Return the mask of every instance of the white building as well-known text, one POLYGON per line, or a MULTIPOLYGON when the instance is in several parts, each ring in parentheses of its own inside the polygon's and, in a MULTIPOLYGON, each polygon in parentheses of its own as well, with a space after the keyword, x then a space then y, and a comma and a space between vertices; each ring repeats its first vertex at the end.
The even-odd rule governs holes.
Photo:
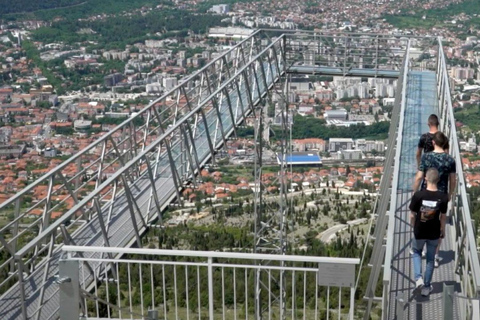
POLYGON ((228 4, 221 4, 217 5, 212 6, 212 8, 207 11, 210 12, 211 12, 219 14, 227 14, 230 10, 228 9, 230 9, 228 4))
POLYGON ((338 159, 349 160, 359 160, 363 158, 363 152, 360 150, 339 150, 337 154, 338 154, 338 159))
POLYGON ((393 85, 388 85, 387 88, 387 96, 390 97, 394 97, 395 95, 395 86, 393 85))
POLYGON ((474 75, 474 69, 470 68, 456 67, 452 67, 451 71, 451 75, 454 79, 461 80, 472 79, 474 75))
POLYGON ((357 85, 357 94, 360 99, 364 99, 369 98, 369 91, 368 84, 365 82, 364 82, 357 85))
POLYGON ((356 149, 359 150, 370 153, 374 150, 378 152, 384 152, 385 149, 385 145, 383 141, 369 140, 362 139, 358 139, 355 141, 356 149))
POLYGON ((216 27, 214 28, 210 28, 208 37, 219 38, 228 38, 241 39, 248 38, 254 31, 255 30, 251 29, 236 27, 216 27))
POLYGON ((387 95, 387 85, 386 85, 383 83, 377 83, 375 89, 375 96, 378 97, 386 97, 387 95))
POLYGON ((349 138, 333 138, 329 139, 329 151, 332 152, 336 152, 340 150, 348 150, 353 148, 354 144, 354 143, 353 139, 349 138))
POLYGON ((161 84, 157 82, 158 83, 154 83, 148 84, 146 86, 146 93, 159 93, 163 91, 163 88, 161 84))
POLYGON ((168 91, 169 91, 178 85, 178 81, 177 78, 173 77, 166 77, 168 78, 164 78, 162 82, 163 86, 167 92, 168 91))
POLYGON ((357 84, 361 83, 361 78, 359 77, 346 77, 334 76, 333 78, 333 82, 335 87, 344 86, 348 86, 357 84))

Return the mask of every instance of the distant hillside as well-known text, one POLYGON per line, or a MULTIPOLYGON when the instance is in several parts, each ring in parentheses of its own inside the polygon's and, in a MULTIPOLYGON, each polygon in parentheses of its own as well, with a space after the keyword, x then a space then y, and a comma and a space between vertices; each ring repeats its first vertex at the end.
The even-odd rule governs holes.
POLYGON ((51 9, 55 8, 68 7, 74 5, 78 5, 86 0, 39 0, 35 1, 29 0, 0 0, 0 15, 5 14, 20 13, 31 12, 40 10, 51 9))
POLYGON ((171 0, 0 0, 0 19, 7 14, 9 19, 36 19, 48 21, 60 17, 66 20, 72 20, 97 14, 114 14, 139 8, 144 6, 153 7, 160 5, 171 5, 171 0))
POLYGON ((433 27, 444 27, 453 28, 458 33, 458 29, 456 25, 448 24, 452 17, 461 13, 464 13, 473 17, 467 21, 462 21, 462 24, 469 28, 472 24, 476 26, 480 23, 480 17, 477 16, 480 14, 480 0, 467 0, 460 3, 454 3, 444 8, 438 9, 430 9, 426 10, 422 9, 415 10, 414 14, 403 12, 401 14, 393 15, 387 15, 383 17, 388 22, 394 26, 403 29, 430 29, 433 27))

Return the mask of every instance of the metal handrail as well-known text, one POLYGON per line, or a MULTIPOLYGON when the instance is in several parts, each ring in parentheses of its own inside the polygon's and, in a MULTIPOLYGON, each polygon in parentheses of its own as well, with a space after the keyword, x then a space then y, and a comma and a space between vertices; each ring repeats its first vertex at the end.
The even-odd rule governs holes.
MULTIPOLYGON (((466 185, 463 172, 462 159, 460 155, 459 144, 455 123, 453 123, 450 128, 451 132, 453 155, 457 165, 457 194, 459 191, 464 211, 463 215, 463 219, 466 223, 467 236, 466 243, 471 247, 475 248, 475 250, 469 250, 470 256, 470 260, 472 264, 472 276, 476 289, 477 293, 480 292, 480 263, 477 251, 476 241, 472 223, 471 224, 472 218, 470 213, 469 202, 467 195, 466 185)), ((449 90, 449 82, 444 53, 442 44, 442 40, 439 36, 438 40, 439 46, 438 52, 440 64, 440 70, 443 76, 443 81, 445 81, 445 88, 449 90)), ((454 121, 453 107, 450 94, 447 94, 445 104, 446 104, 449 118, 454 121)))
MULTIPOLYGON (((330 257, 308 256, 284 255, 250 253, 228 252, 206 251, 180 250, 150 249, 133 248, 103 247, 77 246, 64 245, 61 250, 66 253, 76 253, 80 252, 85 253, 101 253, 130 254, 165 256, 179 256, 205 258, 220 258, 241 259, 281 261, 302 262, 333 263, 341 262, 347 264, 360 264, 360 258, 346 258, 330 257)), ((70 257, 67 259, 77 259, 74 257, 70 257)), ((90 259, 86 258, 87 262, 90 259)))
MULTIPOLYGON (((384 303, 383 308, 383 314, 382 318, 386 319, 390 306, 389 296, 391 276, 391 268, 393 253, 393 247, 395 227, 395 215, 397 207, 397 201, 398 181, 399 175, 395 174, 392 181, 391 188, 390 206, 388 216, 388 222, 386 248, 384 262, 383 283, 384 287, 383 294, 383 299, 384 303)), ((410 42, 409 40, 404 58, 402 92, 402 97, 399 121, 397 135, 395 158, 394 172, 400 172, 400 162, 402 147, 404 121, 406 106, 406 96, 409 65, 409 56, 410 42)), ((375 239, 378 241, 382 239, 375 239)))

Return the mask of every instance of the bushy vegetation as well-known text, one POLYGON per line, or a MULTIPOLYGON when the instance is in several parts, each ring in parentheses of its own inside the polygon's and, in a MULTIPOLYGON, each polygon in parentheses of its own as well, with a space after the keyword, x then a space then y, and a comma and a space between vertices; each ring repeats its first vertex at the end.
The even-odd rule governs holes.
POLYGON ((456 109, 456 111, 454 115, 455 119, 460 122, 467 126, 474 132, 478 132, 480 129, 480 106, 478 105, 466 105, 464 108, 460 109, 456 109))
POLYGON ((25 12, 33 12, 33 11, 72 6, 80 4, 84 2, 84 0, 44 0, 40 1, 18 0, 14 1, 8 0, 0 0, 0 14, 20 13, 25 12))
POLYGON ((186 36, 188 31, 190 30, 196 33, 207 31, 209 27, 221 24, 221 17, 212 15, 196 15, 187 11, 170 9, 168 10, 156 11, 145 15, 123 16, 112 17, 107 20, 87 21, 70 20, 66 21, 60 21, 53 23, 51 27, 42 27, 32 33, 35 40, 47 43, 52 42, 63 42, 68 44, 90 40, 97 42, 99 47, 106 49, 117 48, 124 48, 126 44, 132 44, 154 38, 182 38, 186 36), (92 29, 95 33, 91 34, 78 34, 78 31, 84 28, 92 29))
POLYGON ((376 122, 369 126, 363 124, 355 125, 348 127, 344 127, 326 126, 324 120, 311 117, 295 116, 292 132, 292 138, 295 139, 312 138, 312 137, 325 139, 334 138, 353 138, 386 139, 387 137, 390 124, 389 122, 376 122))
MULTIPOLYGON (((471 15, 480 13, 480 4, 478 0, 467 0, 467 1, 452 4, 444 8, 438 9, 431 9, 425 10, 421 9, 417 10, 413 13, 410 11, 405 11, 397 15, 388 15, 384 16, 387 22, 398 28, 407 29, 414 29, 418 28, 429 29, 435 26, 444 26, 447 21, 451 20, 452 17, 461 13, 465 13, 471 15)), ((477 23, 478 26, 479 18, 475 18, 469 21, 461 22, 466 26, 477 23)))
POLYGON ((111 14, 127 11, 145 6, 155 6, 163 4, 168 4, 171 2, 159 0, 155 1, 151 0, 46 0, 38 1, 18 0, 14 1, 6 0, 0 0, 0 3, 4 14, 10 13, 8 19, 13 20, 20 18, 34 18, 48 21, 60 17, 68 21, 74 19, 102 13, 111 14))

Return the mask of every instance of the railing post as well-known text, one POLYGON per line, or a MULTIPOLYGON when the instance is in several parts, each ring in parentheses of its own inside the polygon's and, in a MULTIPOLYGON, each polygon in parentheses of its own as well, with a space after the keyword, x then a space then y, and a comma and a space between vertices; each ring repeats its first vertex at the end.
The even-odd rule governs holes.
POLYGON ((150 310, 148 310, 148 320, 156 320, 160 319, 158 317, 158 310, 154 309, 150 310))
POLYGON ((79 283, 79 262, 76 260, 59 260, 59 276, 56 282, 59 286, 60 293, 59 296, 59 310, 60 320, 77 320, 80 318, 79 305, 80 300, 79 283))
POLYGON ((480 320, 480 299, 472 299, 471 304, 472 302, 472 320, 480 320))
POLYGON ((355 286, 352 286, 350 292, 350 305, 349 320, 354 320, 354 314, 355 306, 354 308, 355 300, 355 286))
POLYGON ((396 319, 399 320, 403 320, 404 318, 405 312, 404 307, 405 309, 405 302, 404 298, 403 293, 401 293, 397 295, 396 300, 396 319))
POLYGON ((212 257, 208 257, 208 281, 209 299, 208 297, 209 305, 209 319, 212 320, 214 319, 214 311, 213 284, 213 274, 212 257))
POLYGON ((453 308, 454 290, 454 286, 443 283, 443 295, 442 299, 443 309, 443 318, 444 320, 453 319, 453 308))

